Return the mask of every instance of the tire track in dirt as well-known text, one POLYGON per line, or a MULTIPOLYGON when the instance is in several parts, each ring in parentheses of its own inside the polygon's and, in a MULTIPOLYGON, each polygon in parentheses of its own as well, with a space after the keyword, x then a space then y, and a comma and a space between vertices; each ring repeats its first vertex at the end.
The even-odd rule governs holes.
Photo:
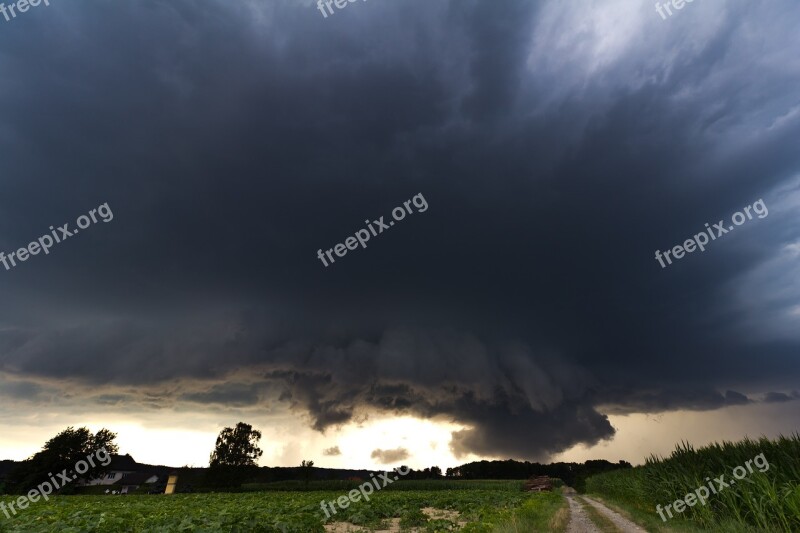
POLYGON ((564 494, 568 501, 570 512, 570 520, 567 529, 567 533, 603 533, 592 520, 583 507, 582 501, 590 505, 613 523, 618 532, 623 533, 649 533, 644 529, 596 500, 586 496, 578 497, 574 489, 567 487, 564 490, 564 494))
POLYGON ((569 504, 570 516, 569 522, 565 533, 602 533, 593 523, 583 508, 582 504, 576 499, 576 494, 574 490, 570 488, 564 488, 564 494, 569 504))
POLYGON ((587 496, 583 496, 582 498, 610 520, 611 520, 620 532, 625 533, 649 533, 645 529, 624 517, 618 513, 610 509, 603 504, 587 496))

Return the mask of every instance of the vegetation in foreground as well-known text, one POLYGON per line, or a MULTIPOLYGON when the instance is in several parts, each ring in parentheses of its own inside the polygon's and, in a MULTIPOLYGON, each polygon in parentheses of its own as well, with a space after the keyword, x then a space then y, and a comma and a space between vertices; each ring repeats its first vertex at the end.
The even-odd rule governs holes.
MULTIPOLYGON (((199 532, 270 532, 323 533, 326 520, 320 508, 320 500, 332 500, 342 495, 342 491, 327 491, 198 494, 106 496, 62 496, 32 505, 10 520, 0 515, 0 532, 81 532, 116 533, 120 531, 199 532)), ((403 528, 417 527, 426 532, 453 531, 457 529, 453 521, 442 519, 428 519, 420 510, 426 507, 460 512, 458 520, 469 522, 460 530, 467 533, 563 531, 565 502, 559 491, 535 494, 519 491, 520 481, 494 482, 491 487, 484 482, 460 482, 461 488, 446 490, 387 490, 374 493, 369 502, 358 502, 340 511, 327 522, 344 521, 359 525, 368 530, 386 525, 389 518, 400 518, 403 528)))
POLYGON ((650 457, 643 466, 610 472, 590 477, 586 481, 587 492, 631 512, 632 516, 653 531, 782 531, 789 532, 800 531, 800 434, 773 440, 766 439, 716 443, 696 449, 688 444, 680 444, 668 458, 650 457), (656 512, 656 505, 666 506, 725 474, 724 482, 733 479, 732 471, 763 452, 770 468, 763 472, 756 470, 730 486, 709 497, 705 505, 696 504, 679 514, 673 511, 673 518, 664 523, 656 512))

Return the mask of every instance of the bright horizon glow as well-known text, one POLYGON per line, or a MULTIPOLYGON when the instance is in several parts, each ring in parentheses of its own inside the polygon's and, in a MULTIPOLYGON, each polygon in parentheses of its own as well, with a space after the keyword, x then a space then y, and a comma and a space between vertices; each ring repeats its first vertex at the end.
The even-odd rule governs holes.
MULTIPOLYGON (((465 429, 463 425, 441 420, 424 420, 409 416, 396 417, 374 414, 362 422, 354 422, 323 434, 311 429, 306 420, 293 414, 267 417, 250 412, 234 413, 193 413, 166 411, 157 413, 129 414, 116 420, 108 413, 74 417, 56 413, 42 413, 18 427, 27 440, 22 441, 7 434, 0 434, 0 459, 22 460, 39 451, 44 443, 68 426, 87 426, 93 431, 105 427, 117 433, 117 443, 122 454, 129 454, 138 462, 176 467, 187 466, 206 467, 218 433, 225 426, 232 426, 240 420, 251 424, 263 434, 260 446, 265 452, 258 464, 264 466, 298 466, 303 459, 313 460, 317 467, 332 468, 385 470, 405 464, 417 470, 438 465, 442 470, 473 461, 509 458, 469 456, 455 458, 449 447, 451 432, 465 429), (404 447, 410 453, 407 459, 383 464, 370 456, 375 449, 391 450, 404 447), (325 457, 323 450, 338 446, 342 455, 325 457)), ((680 411, 660 414, 610 415, 609 419, 618 432, 614 438, 592 446, 578 445, 552 456, 549 462, 583 462, 590 459, 625 460, 635 465, 640 464, 651 454, 667 456, 682 438, 699 447, 710 442, 762 436, 775 437, 786 427, 785 420, 793 420, 796 427, 800 427, 800 415, 790 402, 781 404, 752 404, 705 412, 680 411)))

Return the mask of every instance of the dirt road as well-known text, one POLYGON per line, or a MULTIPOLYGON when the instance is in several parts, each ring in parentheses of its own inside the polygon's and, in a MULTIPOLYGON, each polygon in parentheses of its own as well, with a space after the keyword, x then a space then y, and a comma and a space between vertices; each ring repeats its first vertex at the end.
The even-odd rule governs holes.
POLYGON ((584 508, 583 502, 591 506, 613 523, 617 531, 621 533, 647 533, 647 531, 594 499, 584 496, 578 496, 573 489, 565 488, 564 494, 568 501, 570 510, 570 520, 567 529, 567 533, 601 533, 605 531, 598 527, 584 508))

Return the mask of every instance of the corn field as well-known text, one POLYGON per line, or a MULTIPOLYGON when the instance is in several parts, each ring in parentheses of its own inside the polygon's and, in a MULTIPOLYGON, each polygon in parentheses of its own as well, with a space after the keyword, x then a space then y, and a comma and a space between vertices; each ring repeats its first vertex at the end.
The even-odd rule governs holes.
POLYGON ((587 480, 587 492, 597 494, 623 506, 655 514, 657 505, 665 506, 704 486, 708 487, 719 476, 724 475, 724 481, 731 484, 710 495, 704 505, 698 503, 681 513, 673 513, 674 517, 670 522, 686 520, 703 529, 721 530, 721 524, 738 524, 750 530, 800 532, 800 435, 794 434, 789 437, 782 436, 774 440, 763 438, 757 440, 747 439, 737 442, 714 443, 697 449, 687 443, 680 443, 668 458, 650 456, 642 466, 593 476, 587 480), (769 466, 763 470, 755 468, 740 479, 733 476, 733 470, 751 460, 762 453, 769 466))

